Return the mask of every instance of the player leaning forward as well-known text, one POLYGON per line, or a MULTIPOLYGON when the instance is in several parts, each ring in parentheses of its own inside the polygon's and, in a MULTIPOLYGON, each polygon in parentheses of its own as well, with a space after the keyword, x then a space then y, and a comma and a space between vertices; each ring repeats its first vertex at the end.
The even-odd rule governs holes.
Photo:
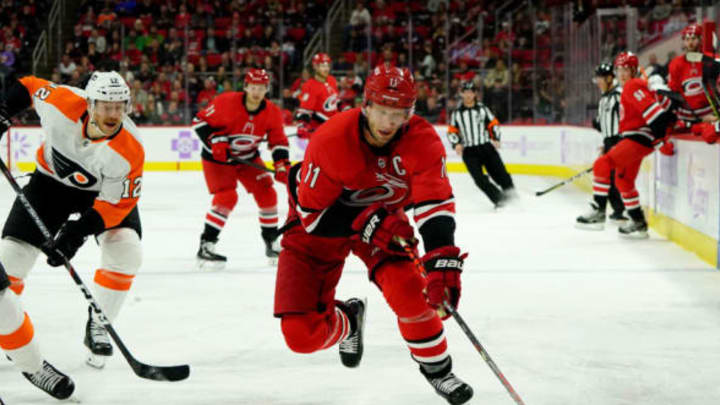
MULTIPOLYGON (((127 114, 130 104, 130 89, 117 72, 94 72, 84 90, 57 84, 32 76, 13 81, 8 86, 4 103, 10 116, 32 106, 39 116, 46 139, 37 152, 37 168, 24 188, 25 195, 51 233, 56 236, 50 246, 44 246, 44 237, 19 200, 15 200, 4 226, 0 243, 0 262, 5 266, 11 282, 11 289, 18 294, 22 292, 26 278, 41 250, 46 251, 50 266, 61 266, 66 258, 71 259, 89 236, 95 236, 101 252, 100 265, 95 273, 93 294, 110 321, 116 318, 141 263, 141 225, 137 205, 141 188, 144 152, 137 129, 127 114), (79 213, 79 219, 70 220, 69 215, 79 213)), ((105 357, 112 355, 112 347, 106 331, 90 308, 84 342, 91 352, 89 364, 102 368, 105 357)), ((11 356, 20 365, 20 356, 11 356)))
POLYGON ((284 235, 279 261, 275 295, 275 315, 281 318, 281 328, 288 348, 299 353, 309 353, 328 348, 339 343, 341 362, 348 367, 357 367, 363 354, 363 328, 366 306, 363 300, 353 298, 344 302, 335 300, 335 288, 340 278, 346 257, 351 253, 359 257, 368 268, 368 276, 381 290, 388 304, 397 316, 398 327, 422 373, 438 393, 452 404, 462 404, 471 398, 473 389, 454 375, 441 319, 436 310, 441 307, 447 289, 450 305, 457 305, 460 297, 460 276, 464 256, 454 244, 455 208, 452 189, 446 174, 444 148, 435 130, 428 122, 412 113, 417 93, 411 75, 406 69, 380 67, 375 69, 366 84, 363 107, 340 113, 318 129, 311 139, 302 164, 291 168, 288 185, 290 197, 289 221, 299 220, 302 225, 290 228, 284 235), (403 211, 408 206, 414 207, 414 218, 423 238, 426 253, 422 260, 428 274, 426 279, 393 238, 400 237, 414 244, 413 229, 403 211))

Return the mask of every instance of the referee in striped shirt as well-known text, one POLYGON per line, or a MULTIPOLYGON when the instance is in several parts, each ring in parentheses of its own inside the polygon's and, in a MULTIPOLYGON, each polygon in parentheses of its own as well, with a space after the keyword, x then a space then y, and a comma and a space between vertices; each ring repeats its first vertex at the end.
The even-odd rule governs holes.
MULTIPOLYGON (((610 63, 602 63, 596 67, 594 81, 601 93, 601 96, 598 103, 598 115, 593 121, 593 127, 602 133, 603 139, 603 154, 607 153, 611 148, 621 140, 619 133, 619 121, 620 97, 623 89, 615 83, 613 67, 610 63)), ((621 196, 614 183, 614 173, 611 176, 611 187, 609 191, 608 197, 613 213, 609 216, 609 220, 615 223, 622 224, 628 219, 623 214, 625 208, 621 196)))
POLYGON ((487 106, 478 101, 475 86, 472 81, 461 83, 462 104, 451 114, 448 132, 448 137, 456 152, 461 156, 477 186, 483 191, 497 208, 501 206, 511 197, 515 196, 513 181, 496 149, 500 145, 499 122, 487 106), (492 181, 488 177, 483 171, 484 167, 492 181), (502 187, 501 191, 493 182, 502 187))

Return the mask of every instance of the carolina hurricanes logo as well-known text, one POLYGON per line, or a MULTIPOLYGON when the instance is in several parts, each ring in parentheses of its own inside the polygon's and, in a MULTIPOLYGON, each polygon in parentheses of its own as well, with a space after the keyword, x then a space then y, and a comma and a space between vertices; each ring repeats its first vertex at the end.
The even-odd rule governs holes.
POLYGON ((231 153, 236 154, 243 154, 253 150, 257 148, 257 144, 262 138, 251 134, 232 134, 227 136, 230 140, 231 148, 231 153))
POLYGON ((701 78, 695 77, 687 80, 682 83, 683 87, 683 94, 686 96, 691 96, 696 95, 703 94, 703 86, 701 78))
POLYGON ((400 202, 407 197, 409 190, 409 186, 403 179, 384 173, 376 173, 375 175, 377 180, 385 183, 368 189, 356 190, 346 190, 341 198, 344 204, 351 206, 368 206, 375 202, 382 201, 387 205, 391 205, 400 202))
POLYGON ((337 109, 338 98, 337 94, 331 94, 325 101, 323 106, 323 110, 327 112, 330 112, 338 110, 337 109))

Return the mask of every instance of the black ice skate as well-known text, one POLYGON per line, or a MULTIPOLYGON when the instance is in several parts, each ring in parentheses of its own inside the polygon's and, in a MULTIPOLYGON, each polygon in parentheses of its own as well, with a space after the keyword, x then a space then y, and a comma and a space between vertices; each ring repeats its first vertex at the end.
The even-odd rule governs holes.
POLYGON ((451 361, 442 371, 432 374, 425 371, 421 364, 420 370, 437 393, 451 404, 456 405, 463 404, 472 398, 473 394, 472 388, 466 383, 454 375, 451 371, 451 361))
POLYGON ((68 376, 59 371, 46 361, 43 361, 42 369, 34 373, 28 373, 24 372, 21 374, 34 385, 55 398, 61 400, 69 398, 72 394, 74 390, 74 383, 68 376))
POLYGON ((339 344, 339 351, 341 360, 343 365, 350 368, 358 367, 363 354, 363 333, 367 303, 366 299, 352 298, 343 303, 339 303, 338 307, 347 314, 350 320, 351 333, 339 344))
POLYGON ((113 352, 113 348, 110 341, 110 338, 104 326, 99 323, 92 315, 92 309, 90 306, 88 309, 89 314, 89 318, 86 325, 86 331, 84 343, 90 352, 86 363, 92 367, 100 369, 104 367, 107 357, 111 356, 113 352))
POLYGON ((280 238, 276 237, 274 240, 264 239, 265 245, 265 254, 268 259, 269 265, 276 265, 277 263, 280 251, 280 238))
POLYGON ((623 212, 613 212, 612 214, 608 216, 608 219, 610 223, 616 225, 621 226, 626 224, 629 219, 629 218, 625 216, 623 212))
POLYGON ((200 246, 197 255, 197 268, 203 270, 222 270, 225 266, 227 262, 227 258, 226 257, 215 252, 215 244, 217 241, 212 241, 201 238, 200 246))
POLYGON ((631 220, 625 225, 620 227, 618 230, 621 237, 631 239, 647 239, 649 236, 647 231, 649 227, 645 221, 640 222, 631 220))
POLYGON ((576 228, 582 229, 593 230, 603 230, 606 218, 605 212, 600 211, 599 207, 593 202, 590 203, 591 209, 587 213, 581 216, 577 217, 576 222, 576 228))

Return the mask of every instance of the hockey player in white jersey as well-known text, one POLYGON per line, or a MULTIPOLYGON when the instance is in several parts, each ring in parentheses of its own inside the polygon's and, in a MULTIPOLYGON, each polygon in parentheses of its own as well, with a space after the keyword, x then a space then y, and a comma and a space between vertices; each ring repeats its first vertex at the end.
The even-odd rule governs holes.
MULTIPOLYGON (((33 76, 10 80, 0 104, 0 120, 9 118, 29 107, 33 107, 39 116, 46 139, 37 152, 37 168, 22 191, 55 238, 47 245, 42 234, 17 198, 3 227, 0 243, 0 261, 5 267, 13 294, 20 295, 24 287, 24 281, 41 251, 45 252, 49 266, 61 266, 66 258, 71 259, 89 236, 94 236, 101 250, 100 262, 94 277, 94 296, 111 322, 116 318, 141 263, 141 225, 137 204, 141 191, 144 151, 137 129, 127 114, 131 104, 129 87, 117 72, 94 72, 85 89, 56 84, 33 76), (78 219, 70 219, 71 214, 80 214, 78 219)), ((92 310, 88 308, 89 314, 83 342, 91 352, 87 363, 100 368, 113 350, 108 334, 92 310)), ((20 355, 10 355, 18 366, 23 360, 20 355)))

